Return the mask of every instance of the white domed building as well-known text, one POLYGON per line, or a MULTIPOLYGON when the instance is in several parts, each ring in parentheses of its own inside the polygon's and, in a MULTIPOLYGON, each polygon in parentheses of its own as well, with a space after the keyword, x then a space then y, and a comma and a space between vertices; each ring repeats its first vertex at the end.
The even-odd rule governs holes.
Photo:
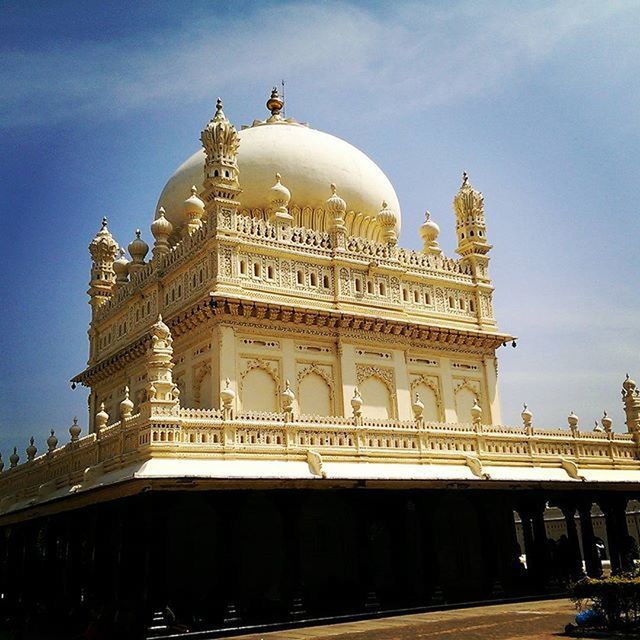
POLYGON ((596 501, 606 517, 612 568, 626 569, 624 508, 631 491, 640 486, 640 393, 631 379, 623 387, 628 434, 616 434, 608 417, 597 432, 581 433, 577 415, 569 415, 569 429, 535 429, 531 410, 524 408, 521 426, 502 426, 497 385, 497 348, 516 341, 498 329, 493 312, 484 198, 465 175, 453 199, 458 257, 445 257, 438 244, 440 229, 428 213, 420 229, 421 251, 398 247, 402 215, 396 192, 380 167, 349 143, 281 116, 283 103, 275 89, 267 103, 270 116, 238 131, 224 113, 221 101, 201 134, 202 148, 185 161, 167 182, 149 219, 152 247, 138 229, 128 246, 129 260, 105 221, 91 244, 89 366, 72 381, 89 389, 88 434, 74 420, 65 445, 52 433, 43 456, 31 442, 23 465, 16 450, 0 478, 0 590, 7 604, 41 603, 56 594, 67 607, 90 603, 144 615, 156 635, 174 630, 162 613, 168 605, 191 630, 211 630, 437 604, 544 592, 556 568, 549 560, 543 517, 547 502, 560 506, 565 517, 572 576, 601 571, 589 517, 596 501), (528 560, 526 572, 519 569, 514 510, 528 560))

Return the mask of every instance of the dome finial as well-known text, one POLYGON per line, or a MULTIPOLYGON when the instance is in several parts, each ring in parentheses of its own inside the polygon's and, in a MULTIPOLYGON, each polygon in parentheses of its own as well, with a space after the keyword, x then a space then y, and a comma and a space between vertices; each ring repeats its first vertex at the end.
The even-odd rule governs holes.
POLYGON ((226 120, 226 117, 223 111, 223 106, 222 99, 218 96, 216 103, 216 111, 212 119, 212 122, 217 122, 226 120))
POLYGON ((439 226, 431 218, 431 213, 427 210, 425 213, 425 221, 420 228, 420 234, 423 241, 423 252, 426 253, 436 255, 441 255, 442 253, 437 240, 440 232, 439 226))
POLYGON ((397 217, 394 211, 390 209, 386 200, 382 200, 381 208, 377 215, 377 219, 382 228, 382 237, 385 243, 395 245, 397 242, 397 217))
POLYGON ((274 86, 271 92, 270 98, 268 99, 266 104, 267 108, 271 113, 272 117, 275 116, 279 117, 282 109, 284 106, 284 101, 280 97, 277 87, 274 86))
POLYGON ((108 221, 106 216, 103 216, 101 225, 101 229, 103 230, 107 228, 107 223, 108 221))
POLYGON ((469 182, 469 177, 467 172, 465 171, 463 171, 462 176, 462 187, 467 186, 469 182))
POLYGON ((291 197, 290 191, 281 181, 282 177, 280 173, 276 171, 275 176, 276 182, 271 188, 269 194, 269 201, 271 206, 270 221, 273 223, 280 221, 290 225, 293 220, 293 216, 289 213, 287 208, 291 197))

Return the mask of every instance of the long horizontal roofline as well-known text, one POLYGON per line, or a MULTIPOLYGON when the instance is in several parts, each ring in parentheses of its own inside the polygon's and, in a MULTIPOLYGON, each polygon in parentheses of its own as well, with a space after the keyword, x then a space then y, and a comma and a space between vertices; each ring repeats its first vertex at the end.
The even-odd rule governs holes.
MULTIPOLYGON (((479 330, 463 330, 451 327, 441 327, 430 323, 408 322, 397 319, 389 320, 370 314, 353 312, 308 310, 295 305, 275 304, 251 299, 210 293, 207 297, 195 303, 189 309, 164 320, 175 337, 182 335, 213 316, 239 316, 272 322, 292 322, 331 329, 360 330, 371 331, 452 345, 494 349, 504 343, 514 341, 515 337, 509 334, 479 330)), ((70 382, 90 386, 92 381, 111 374, 146 352, 150 335, 146 332, 130 344, 72 378, 70 382)))

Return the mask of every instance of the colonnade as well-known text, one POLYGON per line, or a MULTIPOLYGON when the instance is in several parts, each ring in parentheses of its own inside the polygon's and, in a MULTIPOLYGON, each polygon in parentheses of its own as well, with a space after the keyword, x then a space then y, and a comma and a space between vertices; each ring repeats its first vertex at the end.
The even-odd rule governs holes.
POLYGON ((0 524, 0 609, 21 617, 44 615, 68 625, 95 607, 132 629, 147 624, 153 612, 169 606, 183 623, 195 630, 395 609, 410 609, 466 601, 493 600, 558 591, 544 524, 545 505, 559 506, 567 522, 567 569, 572 580, 582 577, 584 559, 587 574, 596 577, 603 573, 591 524, 591 506, 595 501, 605 514, 612 570, 619 573, 632 567, 625 513, 628 496, 613 492, 443 489, 351 489, 235 489, 196 491, 156 491, 11 524, 0 524), (513 513, 520 514, 528 568, 521 566, 513 513))

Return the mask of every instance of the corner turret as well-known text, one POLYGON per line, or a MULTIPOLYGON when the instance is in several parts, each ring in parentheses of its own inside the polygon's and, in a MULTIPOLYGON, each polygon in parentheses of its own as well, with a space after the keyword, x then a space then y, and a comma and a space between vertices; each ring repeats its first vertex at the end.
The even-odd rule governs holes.
POLYGON ((216 106, 216 113, 201 133, 201 140, 205 153, 204 177, 202 198, 205 204, 205 217, 210 221, 216 222, 223 208, 233 206, 236 210, 239 205, 235 200, 240 192, 237 156, 240 140, 235 128, 225 115, 222 108, 222 100, 218 98, 216 106))
POLYGON ((88 248, 92 258, 90 287, 87 292, 90 297, 90 303, 94 313, 110 298, 113 293, 115 281, 115 274, 113 266, 118 246, 107 226, 107 218, 103 216, 101 228, 91 242, 88 248))
POLYGON ((461 257, 463 261, 470 265, 477 280, 488 282, 488 274, 487 270, 489 259, 487 255, 492 247, 487 241, 484 211, 484 198, 482 193, 473 188, 469 181, 468 174, 464 172, 461 186, 453 201, 453 205, 456 217, 456 229, 458 241, 457 252, 461 257))

